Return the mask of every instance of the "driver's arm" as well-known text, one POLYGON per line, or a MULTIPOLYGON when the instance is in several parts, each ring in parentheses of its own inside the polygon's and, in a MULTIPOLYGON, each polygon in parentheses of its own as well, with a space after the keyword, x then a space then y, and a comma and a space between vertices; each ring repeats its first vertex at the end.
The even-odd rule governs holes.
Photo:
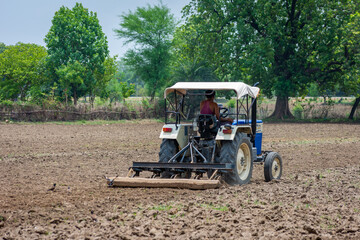
POLYGON ((220 121, 221 121, 220 116, 219 108, 217 103, 214 103, 214 108, 215 112, 214 110, 217 119, 220 121))
POLYGON ((218 106, 216 103, 217 109, 217 113, 218 115, 219 114, 218 116, 217 114, 217 117, 221 122, 231 122, 232 124, 233 120, 234 119, 227 117, 229 118, 226 118, 220 117, 220 114, 219 111, 220 111, 218 106))
POLYGON ((217 119, 220 121, 225 122, 231 122, 232 124, 233 120, 232 118, 224 118, 220 117, 220 110, 217 103, 214 103, 214 108, 215 112, 214 110, 217 119))

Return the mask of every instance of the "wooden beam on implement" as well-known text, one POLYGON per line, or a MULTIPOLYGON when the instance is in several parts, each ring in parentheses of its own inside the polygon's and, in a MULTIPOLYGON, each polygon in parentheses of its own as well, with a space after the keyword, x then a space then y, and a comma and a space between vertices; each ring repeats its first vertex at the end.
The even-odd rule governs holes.
POLYGON ((193 189, 200 190, 217 188, 221 186, 220 180, 207 180, 185 179, 175 179, 153 178, 140 178, 136 177, 132 178, 128 177, 118 177, 114 178, 108 178, 108 185, 112 181, 112 186, 119 187, 137 187, 160 188, 172 188, 193 189))

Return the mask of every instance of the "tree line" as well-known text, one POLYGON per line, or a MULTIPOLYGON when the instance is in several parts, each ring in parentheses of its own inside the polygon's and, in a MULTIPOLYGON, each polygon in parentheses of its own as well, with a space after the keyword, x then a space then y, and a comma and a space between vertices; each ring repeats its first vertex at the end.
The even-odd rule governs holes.
POLYGON ((20 43, 14 46, 0 45, 0 99, 41 99, 51 94, 61 101, 77 103, 79 97, 88 96, 91 102, 97 96, 115 101, 134 93, 135 86, 142 86, 145 94, 153 100, 157 94, 161 94, 164 88, 178 81, 241 81, 251 84, 259 81, 263 96, 277 97, 273 118, 293 118, 289 108, 289 97, 306 96, 314 85, 321 96, 325 96, 339 90, 345 93, 357 97, 350 115, 351 119, 360 101, 360 79, 359 74, 360 52, 360 14, 358 1, 354 0, 333 1, 329 0, 274 0, 270 1, 226 0, 215 1, 193 0, 183 8, 183 22, 179 24, 168 8, 161 3, 153 6, 149 5, 121 14, 118 28, 114 30, 117 36, 126 40, 126 43, 133 43, 135 47, 127 51, 121 60, 109 56, 107 41, 95 13, 89 11, 78 3, 71 9, 63 7, 55 13, 49 33, 45 37, 46 48, 32 44, 20 43))

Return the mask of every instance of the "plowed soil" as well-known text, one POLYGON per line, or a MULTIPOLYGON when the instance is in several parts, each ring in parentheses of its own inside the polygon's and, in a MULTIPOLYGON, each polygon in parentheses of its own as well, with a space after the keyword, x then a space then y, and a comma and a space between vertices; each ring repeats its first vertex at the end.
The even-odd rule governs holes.
POLYGON ((283 159, 283 178, 277 181, 264 182, 263 165, 256 165, 251 183, 247 185, 200 191, 179 189, 108 188, 104 176, 125 176, 132 161, 157 161, 160 142, 159 132, 163 124, 151 121, 101 125, 12 124, 0 124, 0 236, 4 239, 70 239, 207 239, 360 239, 360 163, 359 159, 360 139, 360 125, 340 124, 264 124, 263 149, 279 152, 283 159), (49 190, 55 182, 55 190, 49 190))

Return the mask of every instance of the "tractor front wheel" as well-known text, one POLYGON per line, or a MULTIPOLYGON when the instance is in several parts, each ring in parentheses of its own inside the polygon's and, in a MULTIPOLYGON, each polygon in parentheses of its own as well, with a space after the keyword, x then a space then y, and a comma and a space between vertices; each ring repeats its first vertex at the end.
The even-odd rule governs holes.
POLYGON ((265 159, 264 167, 264 171, 265 181, 268 182, 272 180, 273 179, 280 179, 282 174, 282 160, 280 156, 277 152, 272 152, 268 153, 265 159))
POLYGON ((220 153, 220 163, 232 163, 234 166, 233 171, 226 174, 224 177, 225 182, 230 185, 243 185, 249 183, 252 176, 253 167, 252 150, 252 144, 246 134, 242 133, 237 133, 233 141, 222 141, 222 145, 220 153))

